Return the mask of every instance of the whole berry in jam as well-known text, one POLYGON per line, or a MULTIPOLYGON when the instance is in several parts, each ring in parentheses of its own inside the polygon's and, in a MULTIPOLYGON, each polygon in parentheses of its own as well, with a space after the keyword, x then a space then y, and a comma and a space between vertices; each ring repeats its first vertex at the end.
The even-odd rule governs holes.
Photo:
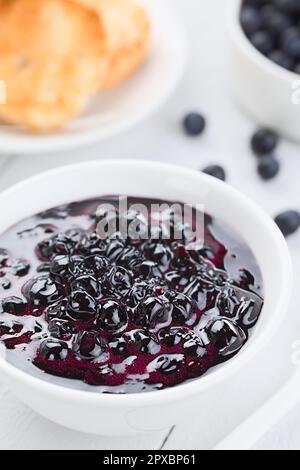
POLYGON ((173 322, 183 324, 189 321, 195 312, 197 305, 193 299, 182 293, 177 293, 173 292, 172 294, 166 294, 168 298, 169 298, 173 308, 172 314, 173 322))
POLYGON ((71 285, 72 290, 81 290, 87 292, 91 297, 95 298, 99 297, 101 291, 100 287, 100 283, 96 278, 91 275, 83 275, 76 278, 75 278, 71 285))
POLYGON ((121 332, 126 326, 128 321, 128 317, 126 307, 122 304, 114 300, 104 300, 99 303, 98 308, 97 327, 104 332, 113 334, 121 332))
POLYGON ((97 312, 97 307, 96 300, 85 291, 83 290, 77 290, 71 292, 69 299, 69 306, 68 313, 72 319, 80 321, 89 321, 95 319, 97 312))
POLYGON ((43 341, 40 346, 39 350, 39 354, 42 358, 47 360, 48 361, 62 361, 66 359, 68 355, 68 346, 66 342, 55 339, 50 338, 48 339, 43 341))
POLYGON ((232 321, 226 318, 219 318, 212 321, 207 325, 206 330, 207 335, 210 342, 212 344, 217 348, 219 355, 224 357, 232 355, 238 352, 242 347, 245 343, 247 339, 245 332, 232 321))
POLYGON ((131 332, 129 336, 129 342, 140 352, 144 354, 153 355, 157 354, 160 350, 160 346, 158 341, 154 334, 150 334, 144 330, 136 330, 131 332))
POLYGON ((146 328, 155 329, 159 325, 167 323, 171 318, 172 307, 170 303, 163 300, 164 299, 149 296, 143 300, 140 304, 138 304, 134 312, 134 321, 136 325, 141 326, 146 328))
POLYGON ((53 303, 46 308, 45 311, 45 315, 46 319, 50 322, 52 319, 56 319, 58 318, 62 319, 67 317, 68 305, 68 301, 67 297, 53 303))
POLYGON ((18 316, 21 316, 26 315, 27 309, 27 303, 22 299, 18 297, 14 296, 10 297, 8 297, 1 301, 1 307, 3 311, 3 312, 18 316))
POLYGON ((69 275, 69 267, 70 259, 68 255, 56 255, 52 260, 50 264, 50 271, 52 275, 56 278, 63 280, 69 275))
POLYGON ((121 337, 119 338, 113 339, 113 340, 109 342, 109 346, 110 350, 114 355, 119 356, 126 356, 127 354, 127 343, 125 339, 126 338, 121 337))
POLYGON ((84 331, 79 334, 77 339, 73 346, 73 351, 76 356, 81 359, 87 361, 100 360, 106 350, 106 346, 103 339, 97 332, 89 331, 84 331))
POLYGON ((149 364, 148 369, 150 371, 158 372, 164 375, 174 374, 179 372, 183 368, 185 364, 185 359, 183 354, 166 354, 164 355, 160 355, 149 364))
POLYGON ((69 339, 72 335, 76 333, 76 329, 74 327, 69 321, 57 318, 56 319, 52 319, 49 323, 48 328, 51 335, 51 337, 59 339, 69 339))
POLYGON ((113 294, 119 297, 126 296, 129 292, 132 286, 132 277, 130 272, 124 268, 120 266, 114 266, 107 272, 104 278, 101 283, 103 293, 109 294, 113 294))
POLYGON ((19 259, 17 259, 11 264, 9 269, 10 271, 13 275, 18 277, 22 277, 26 276, 29 272, 30 268, 30 264, 25 260, 19 259))
POLYGON ((106 257, 98 255, 92 255, 94 256, 89 256, 84 258, 81 265, 82 273, 89 274, 90 274, 96 277, 101 276, 106 270, 110 263, 109 261, 106 257))
POLYGON ((24 290, 24 295, 28 301, 32 304, 37 307, 44 306, 44 307, 56 301, 62 297, 62 292, 61 287, 56 284, 49 276, 45 275, 43 276, 35 277, 25 285, 24 290))
POLYGON ((173 256, 172 252, 169 247, 163 244, 156 241, 151 240, 146 242, 143 247, 143 251, 146 257, 150 260, 156 263, 163 272, 167 270, 169 266, 173 256))
POLYGON ((160 331, 159 334, 159 338, 162 344, 167 346, 170 347, 174 347, 180 345, 178 344, 182 344, 189 339, 190 335, 190 330, 187 328, 171 327, 173 328, 166 328, 160 331))

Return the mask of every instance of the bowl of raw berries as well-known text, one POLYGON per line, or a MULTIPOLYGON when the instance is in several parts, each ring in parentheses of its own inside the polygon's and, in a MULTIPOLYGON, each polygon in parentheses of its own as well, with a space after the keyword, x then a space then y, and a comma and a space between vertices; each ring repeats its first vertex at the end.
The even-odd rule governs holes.
POLYGON ((271 128, 291 139, 300 142, 300 0, 236 0, 231 3, 229 27, 232 57, 231 78, 233 92, 241 106, 245 110, 261 125, 271 128))

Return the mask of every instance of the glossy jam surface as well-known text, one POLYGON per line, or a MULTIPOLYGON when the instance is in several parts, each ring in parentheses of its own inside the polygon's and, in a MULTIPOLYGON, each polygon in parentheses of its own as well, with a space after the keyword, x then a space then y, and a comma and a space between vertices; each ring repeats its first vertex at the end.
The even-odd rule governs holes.
MULTIPOLYGON (((152 219, 130 209, 124 213, 117 212, 119 197, 110 197, 78 202, 54 208, 22 221, 0 236, 0 342, 6 346, 8 359, 24 369, 26 364, 45 378, 63 378, 67 386, 85 384, 96 386, 95 390, 108 393, 130 393, 170 387, 202 375, 210 368, 228 360, 241 350, 258 318, 263 304, 260 271, 251 252, 242 240, 221 223, 206 215, 203 219, 202 236, 197 238, 192 232, 195 221, 192 215, 190 222, 183 224, 170 212, 156 214, 161 221, 153 230, 152 219), (120 221, 135 222, 142 237, 112 233, 103 238, 98 231, 98 223, 113 218, 119 228, 120 221), (165 231, 164 223, 169 228, 176 226, 180 239, 171 231, 166 239, 159 239, 157 234, 165 231), (114 206, 114 210, 99 212, 99 205, 107 201, 114 206)), ((153 201, 129 197, 129 204, 140 203, 150 207, 153 201)))

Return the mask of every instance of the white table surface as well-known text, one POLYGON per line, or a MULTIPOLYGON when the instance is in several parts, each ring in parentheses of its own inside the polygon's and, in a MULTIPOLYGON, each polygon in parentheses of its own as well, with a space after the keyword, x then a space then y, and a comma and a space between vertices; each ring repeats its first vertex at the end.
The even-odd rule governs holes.
MULTIPOLYGON (((279 146, 278 155, 282 163, 282 171, 277 179, 268 183, 261 182, 256 173, 255 161, 248 147, 249 138, 256 125, 237 108, 230 95, 228 80, 229 60, 225 24, 226 2, 218 0, 172 0, 186 25, 190 43, 190 59, 186 74, 176 93, 163 108, 149 120, 123 135, 92 147, 63 154, 32 156, 0 156, 0 190, 28 176, 57 166, 89 159, 114 158, 148 159, 173 163, 196 169, 203 168, 207 163, 220 162, 227 168, 229 182, 253 198, 272 215, 285 208, 300 208, 299 176, 300 172, 300 147, 285 141, 279 146), (179 123, 184 113, 194 109, 202 111, 208 118, 208 128, 204 136, 196 140, 186 138, 181 131, 179 123)), ((183 424, 173 429, 131 438, 110 438, 85 435, 67 430, 40 417, 12 396, 5 386, 0 386, 0 449, 159 449, 162 445, 166 449, 211 449, 283 384, 293 369, 290 358, 292 342, 300 337, 300 313, 296 295, 288 313, 285 328, 267 349, 262 357, 258 358, 232 382, 211 394, 211 401, 192 413, 183 424), (225 390, 232 390, 230 400, 224 400, 225 390)), ((295 410, 257 444, 257 448, 288 449, 300 449, 300 408, 295 410)), ((300 279, 300 233, 288 240, 293 257, 297 283, 300 279)))

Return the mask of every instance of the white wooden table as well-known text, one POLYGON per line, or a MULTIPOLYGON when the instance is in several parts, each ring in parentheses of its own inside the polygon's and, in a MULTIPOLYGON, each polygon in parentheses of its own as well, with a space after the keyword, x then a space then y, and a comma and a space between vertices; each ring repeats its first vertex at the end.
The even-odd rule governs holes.
MULTIPOLYGON (((228 84, 228 54, 226 38, 225 18, 226 2, 218 0, 171 0, 179 10, 188 30, 191 47, 190 61, 186 75, 175 95, 164 108, 149 120, 128 133, 93 147, 64 154, 43 155, 31 157, 13 156, 0 156, 0 191, 28 176, 53 167, 83 160, 107 158, 125 158, 148 159, 173 163, 198 169, 212 162, 221 162, 227 169, 229 182, 253 198, 272 215, 285 208, 300 208, 299 176, 300 172, 300 147, 284 141, 277 151, 282 163, 282 172, 276 180, 266 184, 257 177, 254 158, 248 148, 249 137, 256 125, 238 109, 232 100, 228 84), (179 123, 184 113, 194 109, 203 111, 208 120, 208 130, 202 138, 190 140, 182 134, 179 123)), ((51 423, 37 415, 14 398, 4 386, 0 387, 0 449, 158 449, 163 446, 167 449, 210 449, 258 406, 262 404, 287 378, 292 371, 291 356, 292 341, 300 338, 300 310, 296 294, 288 314, 285 328, 265 352, 234 380, 234 388, 230 382, 211 394, 211 401, 201 409, 193 411, 185 423, 173 429, 131 438, 109 438, 86 435, 70 431, 51 423), (232 390, 231 400, 224 400, 223 395, 228 388, 232 390)), ((295 410, 277 428, 257 444, 257 448, 300 449, 300 410, 295 410)), ((289 240, 295 266, 296 282, 300 282, 300 233, 289 240)))

